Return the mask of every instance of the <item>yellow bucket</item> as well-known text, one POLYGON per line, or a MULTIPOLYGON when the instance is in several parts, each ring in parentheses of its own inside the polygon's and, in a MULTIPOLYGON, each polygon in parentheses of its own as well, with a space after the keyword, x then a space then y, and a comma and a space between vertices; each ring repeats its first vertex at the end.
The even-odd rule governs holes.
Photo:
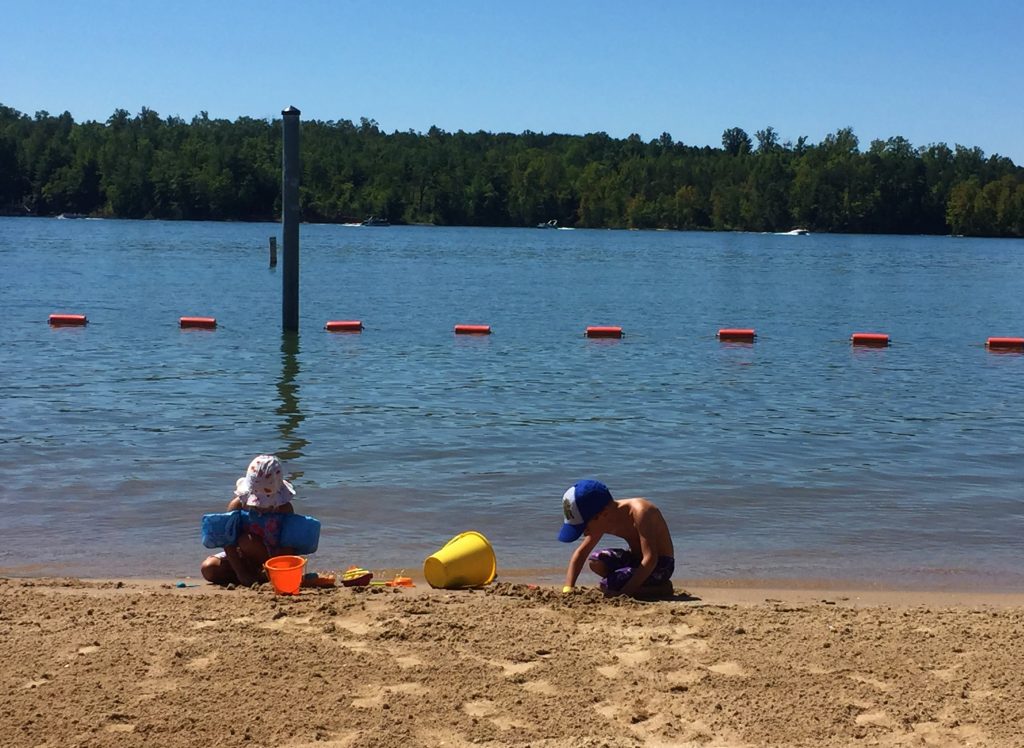
POLYGON ((496 577, 496 560, 494 552, 488 540, 480 532, 468 531, 455 536, 438 551, 427 558, 424 563, 424 576, 431 587, 447 589, 478 587, 488 584, 496 577))

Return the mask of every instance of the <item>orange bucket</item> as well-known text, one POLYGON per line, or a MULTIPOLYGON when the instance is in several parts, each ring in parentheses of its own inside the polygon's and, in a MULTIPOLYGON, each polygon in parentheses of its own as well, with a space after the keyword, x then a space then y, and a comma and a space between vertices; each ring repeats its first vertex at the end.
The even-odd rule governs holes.
POLYGON ((306 563, 306 559, 300 556, 284 555, 270 558, 265 562, 263 566, 276 593, 282 595, 298 595, 301 584, 306 563))

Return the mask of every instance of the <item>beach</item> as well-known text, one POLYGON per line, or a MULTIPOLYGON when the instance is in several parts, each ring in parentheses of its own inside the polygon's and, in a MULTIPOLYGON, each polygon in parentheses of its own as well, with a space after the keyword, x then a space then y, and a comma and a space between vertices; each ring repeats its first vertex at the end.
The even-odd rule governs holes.
POLYGON ((565 596, 553 586, 505 581, 482 590, 434 591, 417 578, 415 588, 305 589, 297 597, 276 596, 268 586, 229 590, 203 585, 181 588, 158 581, 0 578, 1 730, 4 746, 469 746, 1011 746, 1024 745, 1024 595, 746 585, 707 587, 677 582, 673 599, 647 602, 603 596, 591 586, 565 596))

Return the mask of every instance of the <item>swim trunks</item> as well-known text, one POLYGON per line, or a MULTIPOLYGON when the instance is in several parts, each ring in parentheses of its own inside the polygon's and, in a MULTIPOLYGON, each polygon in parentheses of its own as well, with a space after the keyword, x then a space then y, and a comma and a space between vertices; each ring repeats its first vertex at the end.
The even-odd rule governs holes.
MULTIPOLYGON (((642 560, 638 555, 627 549, 614 548, 595 550, 589 557, 589 561, 598 561, 605 565, 609 572, 600 582, 601 589, 606 592, 617 592, 626 584, 635 572, 642 560)), ((669 582, 674 571, 674 558, 669 556, 659 556, 655 568, 645 582, 641 585, 641 589, 662 585, 669 582)))

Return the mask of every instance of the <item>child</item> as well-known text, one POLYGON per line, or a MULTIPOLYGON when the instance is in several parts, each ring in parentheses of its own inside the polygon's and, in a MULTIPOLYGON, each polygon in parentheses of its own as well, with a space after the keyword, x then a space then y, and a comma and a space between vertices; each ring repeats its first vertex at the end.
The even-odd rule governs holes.
POLYGON ((249 586, 258 581, 265 581, 263 563, 272 556, 292 554, 292 549, 280 547, 281 515, 294 512, 291 502, 295 495, 292 485, 284 479, 281 462, 273 455, 259 455, 251 461, 245 475, 237 480, 234 495, 227 507, 228 511, 245 509, 237 544, 225 547, 223 552, 207 558, 201 566, 201 572, 206 581, 224 586, 231 583, 249 586))
POLYGON ((568 489, 563 496, 563 512, 566 519, 557 538, 563 542, 572 542, 583 536, 584 540, 573 553, 567 568, 563 592, 571 592, 587 559, 592 570, 601 577, 600 588, 609 595, 663 596, 672 594, 671 577, 674 571, 674 548, 668 527, 659 509, 645 498, 614 500, 607 487, 597 480, 581 480, 568 489), (617 536, 627 541, 628 549, 616 548, 594 550, 605 533, 617 536))

